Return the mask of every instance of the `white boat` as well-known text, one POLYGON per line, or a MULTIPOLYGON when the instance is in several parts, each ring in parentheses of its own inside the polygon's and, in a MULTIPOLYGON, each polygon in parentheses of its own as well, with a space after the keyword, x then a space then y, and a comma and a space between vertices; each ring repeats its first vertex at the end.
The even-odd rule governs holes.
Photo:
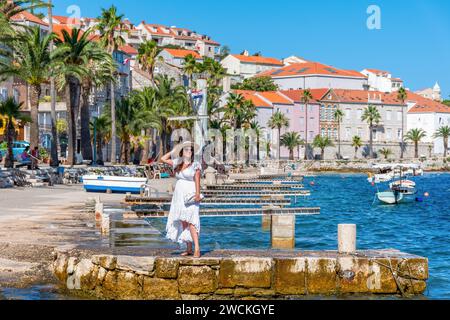
POLYGON ((396 163, 398 164, 377 164, 373 165, 372 169, 379 172, 375 174, 371 173, 370 172, 367 181, 370 183, 377 183, 375 184, 381 183, 388 182, 394 179, 401 179, 405 178, 409 176, 419 176, 423 175, 423 169, 417 164, 402 164, 396 163))
POLYGON ((399 193, 391 191, 388 191, 384 192, 378 192, 377 195, 378 199, 382 202, 383 202, 387 204, 396 204, 402 201, 403 199, 404 198, 402 193, 399 193))
POLYGON ((392 189, 394 187, 399 187, 414 188, 416 187, 416 183, 414 181, 408 180, 397 180, 399 181, 395 181, 390 184, 390 188, 392 189))
POLYGON ((84 187, 87 192, 107 192, 109 189, 111 192, 124 193, 132 193, 136 194, 141 192, 141 188, 147 183, 147 178, 126 177, 120 176, 111 176, 91 175, 87 175, 82 177, 84 187))

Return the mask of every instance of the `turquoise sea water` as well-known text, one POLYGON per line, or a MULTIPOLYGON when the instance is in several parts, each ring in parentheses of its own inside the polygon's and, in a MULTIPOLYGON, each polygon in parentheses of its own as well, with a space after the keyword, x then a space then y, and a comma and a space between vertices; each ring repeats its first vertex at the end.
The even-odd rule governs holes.
MULTIPOLYGON (((424 176, 415 178, 419 192, 417 196, 423 197, 424 202, 411 201, 392 206, 373 202, 376 189, 368 183, 366 175, 323 175, 306 179, 304 186, 312 191, 311 197, 301 198, 301 206, 321 206, 321 214, 317 216, 298 216, 296 226, 296 248, 304 250, 337 250, 337 225, 343 223, 357 223, 357 249, 382 249, 393 248, 409 253, 424 256, 429 259, 430 278, 428 285, 427 297, 435 299, 450 299, 450 174, 425 174, 424 176), (426 191, 431 195, 427 198, 423 196, 426 191), (314 180, 314 186, 309 185, 314 180)), ((262 230, 261 217, 201 218, 201 244, 204 251, 215 249, 265 249, 270 247, 270 233, 262 230)), ((166 220, 153 220, 148 222, 163 233, 166 220)))

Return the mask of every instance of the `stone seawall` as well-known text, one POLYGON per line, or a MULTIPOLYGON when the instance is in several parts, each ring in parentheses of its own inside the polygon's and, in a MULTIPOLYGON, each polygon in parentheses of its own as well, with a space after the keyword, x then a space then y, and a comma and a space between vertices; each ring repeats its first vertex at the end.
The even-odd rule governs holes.
POLYGON ((155 256, 89 255, 73 252, 56 252, 53 267, 54 272, 64 288, 79 294, 89 295, 101 299, 168 299, 172 300, 215 299, 246 299, 259 298, 281 299, 311 295, 378 294, 408 294, 419 295, 425 291, 428 277, 428 259, 393 250, 359 251, 353 255, 345 255, 330 251, 292 252, 263 251, 213 252, 199 259, 176 257, 155 256))

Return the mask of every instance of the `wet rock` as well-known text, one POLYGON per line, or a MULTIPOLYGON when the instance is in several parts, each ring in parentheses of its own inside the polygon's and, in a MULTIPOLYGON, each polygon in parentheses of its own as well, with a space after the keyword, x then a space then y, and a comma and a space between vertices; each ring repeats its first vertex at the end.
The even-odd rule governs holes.
POLYGON ((306 262, 305 258, 297 258, 295 259, 275 259, 275 266, 274 287, 276 292, 280 294, 293 295, 302 295, 306 294, 306 262))
POLYGON ((155 257, 143 257, 121 256, 117 257, 116 269, 134 272, 141 275, 149 275, 154 269, 155 261, 155 257))
POLYGON ((108 298, 117 298, 127 300, 138 299, 140 292, 140 288, 139 283, 138 276, 130 272, 126 272, 108 271, 103 282, 104 295, 108 298))
POLYGON ((220 258, 201 258, 197 259, 185 258, 180 260, 180 265, 195 266, 217 266, 220 264, 221 260, 220 258))
POLYGON ((53 264, 53 270, 55 275, 61 282, 65 283, 67 279, 67 271, 68 261, 69 257, 67 255, 63 254, 59 254, 58 253, 57 258, 53 264))
POLYGON ((367 287, 370 292, 375 293, 385 293, 383 294, 397 293, 398 291, 397 284, 393 274, 397 268, 398 260, 396 259, 384 259, 379 258, 375 259, 371 259, 369 265, 369 273, 366 280, 367 287), (390 270, 392 265, 392 271, 390 270))
POLYGON ((337 289, 336 259, 332 258, 318 257, 306 257, 307 269, 306 279, 307 289, 308 294, 335 294, 337 289))
POLYGON ((341 256, 337 258, 338 285, 340 293, 363 293, 368 292, 367 280, 369 276, 370 267, 369 266, 369 259, 357 258, 350 256, 341 256))
POLYGON ((195 294, 210 293, 214 292, 217 288, 217 283, 216 272, 208 266, 180 266, 179 271, 178 282, 180 293, 189 294, 195 294))
POLYGON ((179 259, 169 258, 159 258, 157 259, 156 260, 156 267, 155 265, 156 270, 155 275, 156 273, 156 277, 166 279, 176 279, 178 275, 178 270, 180 261, 179 259))
POLYGON ((144 277, 143 281, 143 285, 141 297, 144 299, 153 300, 177 300, 181 299, 178 289, 178 285, 176 280, 161 279, 157 278, 144 277))
POLYGON ((79 263, 75 265, 73 274, 69 275, 67 282, 67 288, 70 290, 91 290, 95 287, 96 273, 94 276, 94 266, 90 259, 82 259, 79 263))
POLYGON ((116 267, 117 261, 117 257, 110 255, 96 255, 92 257, 92 263, 100 266, 106 269, 107 270, 114 270, 116 267))
POLYGON ((401 261, 398 265, 398 271, 402 276, 411 277, 418 280, 427 280, 429 277, 428 263, 428 259, 424 258, 415 258, 401 261))
POLYGON ((78 259, 75 257, 69 257, 67 265, 67 273, 68 275, 72 275, 75 271, 76 263, 77 265, 78 259))
POLYGON ((227 258, 222 260, 219 272, 219 288, 232 288, 238 286, 250 288, 256 287, 259 288, 269 288, 271 284, 273 260, 270 258, 227 258))

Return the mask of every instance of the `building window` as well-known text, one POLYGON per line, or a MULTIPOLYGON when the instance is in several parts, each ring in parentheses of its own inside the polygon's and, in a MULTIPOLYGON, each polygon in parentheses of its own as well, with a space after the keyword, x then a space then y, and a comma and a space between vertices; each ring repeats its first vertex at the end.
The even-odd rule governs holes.
POLYGON ((338 138, 338 133, 336 127, 333 131, 333 138, 336 139, 338 138))
POLYGON ((400 121, 402 120, 402 112, 401 111, 397 111, 397 120, 400 121))
POLYGON ((346 119, 349 120, 351 119, 351 110, 350 109, 346 109, 345 111, 346 119))
POLYGON ((387 111, 386 114, 386 119, 387 121, 391 121, 392 116, 391 115, 391 111, 387 111))
POLYGON ((350 140, 351 136, 351 129, 352 128, 348 127, 346 129, 346 134, 345 138, 346 140, 350 140))
POLYGON ((328 133, 327 134, 328 138, 332 138, 332 129, 330 128, 328 128, 328 133))
POLYGON ((321 136, 324 137, 325 137, 325 128, 321 128, 321 136))
POLYGON ((358 136, 362 138, 362 128, 357 128, 357 136, 358 136))
POLYGON ((399 129, 397 131, 397 136, 398 140, 401 140, 402 136, 402 131, 403 130, 399 129))
POLYGON ((5 101, 7 99, 8 93, 7 89, 5 88, 0 88, 0 101, 5 101))

